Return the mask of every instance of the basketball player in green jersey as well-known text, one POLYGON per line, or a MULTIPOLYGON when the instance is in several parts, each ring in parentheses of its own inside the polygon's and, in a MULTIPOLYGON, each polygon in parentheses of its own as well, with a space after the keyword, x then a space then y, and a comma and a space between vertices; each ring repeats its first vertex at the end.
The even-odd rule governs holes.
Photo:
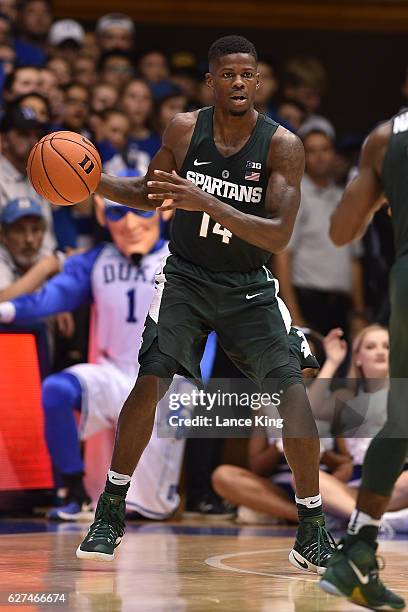
MULTIPOLYGON (((267 390, 283 391, 279 410, 284 422, 284 445, 286 456, 295 477, 300 524, 289 560, 297 568, 322 574, 332 553, 332 544, 326 531, 318 482, 319 456, 319 439, 302 380, 299 360, 290 346, 290 316, 277 297, 278 284, 265 266, 272 253, 285 248, 291 236, 300 201, 300 181, 304 168, 304 148, 297 137, 254 109, 253 102, 259 83, 256 51, 252 43, 241 37, 229 36, 215 42, 210 49, 208 83, 214 94, 215 105, 196 112, 178 115, 166 130, 161 148, 151 163, 147 177, 140 179, 122 179, 103 176, 98 192, 109 199, 137 208, 149 210, 161 205, 161 209, 175 208, 170 245, 171 254, 156 277, 156 295, 147 318, 139 359, 140 367, 138 379, 121 412, 111 466, 96 512, 95 521, 77 552, 77 557, 111 560, 124 531, 125 497, 130 478, 151 435, 156 404, 177 372, 183 372, 200 380, 199 365, 208 332, 215 330, 223 348, 243 374, 267 390)), ((305 340, 303 354, 307 357, 308 347, 305 340)))
POLYGON ((405 608, 404 600, 384 587, 378 576, 379 568, 375 556, 380 520, 388 504, 394 484, 406 460, 408 449, 408 411, 406 405, 408 394, 408 167, 408 109, 404 109, 391 120, 379 126, 370 133, 363 147, 358 176, 348 186, 339 205, 332 218, 330 234, 333 241, 337 246, 345 245, 363 234, 374 213, 384 201, 385 194, 391 208, 396 257, 390 280, 391 306, 390 333, 390 391, 388 399, 388 419, 382 431, 372 440, 364 461, 362 483, 355 510, 350 520, 347 535, 332 558, 320 585, 325 591, 337 595, 345 595, 353 602, 372 609, 392 610, 405 608))

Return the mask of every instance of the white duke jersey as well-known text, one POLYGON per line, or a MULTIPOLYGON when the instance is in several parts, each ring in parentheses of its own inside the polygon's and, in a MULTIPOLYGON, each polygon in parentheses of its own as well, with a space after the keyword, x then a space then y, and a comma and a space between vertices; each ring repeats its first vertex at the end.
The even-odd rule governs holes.
POLYGON ((120 253, 114 245, 107 245, 100 253, 92 268, 91 283, 94 300, 90 345, 91 362, 102 363, 107 359, 115 364, 122 372, 135 374, 139 350, 146 317, 154 292, 154 279, 161 260, 169 254, 166 242, 159 249, 143 257, 138 268, 120 253))
POLYGON ((153 252, 143 256, 139 266, 135 266, 130 260, 123 256, 113 244, 103 244, 87 252, 68 258, 62 272, 49 280, 39 292, 13 299, 16 312, 15 321, 43 318, 64 311, 72 311, 85 302, 92 301, 94 313, 91 337, 91 361, 98 363, 109 361, 124 373, 135 375, 137 371, 137 361, 145 319, 154 293, 154 277, 161 260, 169 254, 166 241, 160 241, 153 252))

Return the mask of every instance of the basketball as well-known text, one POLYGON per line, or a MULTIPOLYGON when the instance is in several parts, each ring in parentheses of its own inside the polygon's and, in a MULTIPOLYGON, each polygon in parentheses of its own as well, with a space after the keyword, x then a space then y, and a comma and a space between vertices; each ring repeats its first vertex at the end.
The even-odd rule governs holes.
POLYGON ((35 144, 29 155, 27 166, 27 173, 32 186, 38 194, 53 204, 67 206, 83 201, 97 188, 100 179, 102 168, 101 159, 96 148, 88 139, 77 133, 69 131, 59 131, 47 135, 35 144))

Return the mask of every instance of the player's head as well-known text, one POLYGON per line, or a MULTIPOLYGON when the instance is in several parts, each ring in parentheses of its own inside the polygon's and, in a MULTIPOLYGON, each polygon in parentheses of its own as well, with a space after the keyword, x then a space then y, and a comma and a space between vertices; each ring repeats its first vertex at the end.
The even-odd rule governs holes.
POLYGON ((370 379, 383 379, 388 377, 389 370, 388 366, 389 348, 389 334, 386 328, 378 324, 374 324, 366 327, 355 337, 352 349, 352 359, 350 376, 353 378, 370 379))
POLYGON ((40 204, 34 200, 27 198, 20 198, 9 201, 5 206, 0 217, 1 227, 1 234, 2 242, 9 252, 12 258, 22 270, 28 270, 38 259, 46 228, 46 224, 40 204))
POLYGON ((127 257, 136 254, 144 255, 150 252, 160 238, 160 214, 156 211, 141 211, 104 200, 96 196, 95 198, 97 219, 101 225, 106 226, 110 233, 113 241, 120 252, 127 257))
POLYGON ((252 108, 256 91, 259 87, 259 75, 257 69, 257 53, 253 43, 241 36, 230 35, 216 40, 211 46, 208 54, 209 72, 207 76, 207 85, 213 90, 215 103, 219 107, 224 109, 234 116, 242 116, 252 108))

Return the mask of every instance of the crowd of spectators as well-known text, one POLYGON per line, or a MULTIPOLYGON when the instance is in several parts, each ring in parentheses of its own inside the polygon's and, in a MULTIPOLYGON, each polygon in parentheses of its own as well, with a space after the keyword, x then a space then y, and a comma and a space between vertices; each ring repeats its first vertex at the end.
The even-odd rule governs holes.
MULTIPOLYGON (((133 20, 126 15, 114 13, 103 16, 88 30, 72 19, 54 20, 52 3, 48 0, 0 0, 0 100, 2 109, 0 163, 0 302, 34 290, 62 268, 66 256, 79 249, 89 248, 110 237, 95 221, 93 198, 73 207, 54 207, 36 194, 28 181, 25 168, 30 149, 45 133, 58 130, 72 130, 90 138, 98 148, 105 172, 116 175, 137 176, 145 173, 150 161, 159 148, 163 131, 176 114, 212 104, 212 94, 206 83, 206 60, 182 49, 170 56, 158 48, 139 49, 133 20)), ((282 296, 290 309, 294 324, 309 327, 324 336, 339 328, 349 342, 369 323, 388 321, 387 276, 393 258, 390 222, 385 203, 362 241, 340 249, 333 246, 328 237, 329 219, 341 196, 342 190, 354 171, 361 141, 353 137, 337 142, 334 119, 321 116, 319 109, 330 80, 322 63, 314 57, 293 57, 282 67, 262 56, 259 65, 261 84, 256 96, 256 108, 300 136, 306 151, 306 173, 302 183, 301 205, 293 236, 287 250, 271 259, 271 266, 280 282, 282 296)), ((61 313, 47 331, 51 356, 47 373, 87 360, 88 310, 81 309, 73 313, 61 313)), ((220 442, 195 441, 188 451, 200 461, 191 461, 187 478, 195 492, 189 507, 204 508, 203 513, 226 513, 219 505, 211 483, 211 473, 221 459, 220 442)), ((214 369, 218 378, 234 376, 233 365, 227 364, 218 346, 214 369)), ((214 478, 219 493, 225 493, 230 475, 225 469, 214 478)), ((290 519, 295 513, 286 499, 284 516, 290 519)), ((349 365, 345 354, 344 369, 349 365)))

